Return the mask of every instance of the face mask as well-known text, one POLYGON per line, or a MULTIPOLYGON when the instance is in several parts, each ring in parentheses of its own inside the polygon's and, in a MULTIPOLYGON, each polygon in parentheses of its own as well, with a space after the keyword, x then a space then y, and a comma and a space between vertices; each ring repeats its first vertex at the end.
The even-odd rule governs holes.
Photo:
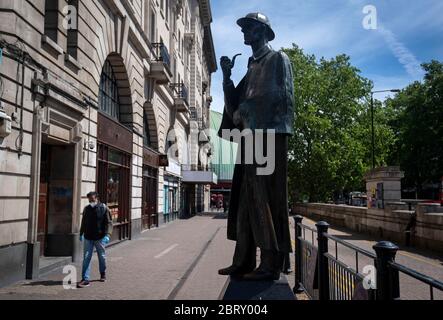
POLYGON ((92 208, 96 207, 97 206, 97 202, 91 202, 90 205, 92 208))

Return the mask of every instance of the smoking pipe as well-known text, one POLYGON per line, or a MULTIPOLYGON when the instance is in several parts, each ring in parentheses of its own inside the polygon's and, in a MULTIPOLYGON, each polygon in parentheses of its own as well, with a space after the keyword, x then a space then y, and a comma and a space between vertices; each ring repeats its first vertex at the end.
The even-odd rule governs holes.
POLYGON ((237 57, 243 55, 240 53, 238 54, 236 54, 232 59, 231 65, 231 69, 233 69, 235 65, 235 62, 237 57))

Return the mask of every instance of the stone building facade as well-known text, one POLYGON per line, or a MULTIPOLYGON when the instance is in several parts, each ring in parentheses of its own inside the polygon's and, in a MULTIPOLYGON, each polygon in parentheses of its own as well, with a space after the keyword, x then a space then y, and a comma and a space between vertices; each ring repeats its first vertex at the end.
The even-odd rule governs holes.
POLYGON ((11 126, 11 131, 0 135, 0 286, 20 279, 36 277, 43 265, 48 266, 47 257, 63 257, 73 261, 79 261, 81 251, 78 237, 82 208, 87 204, 86 193, 97 189, 102 200, 110 207, 114 221, 113 242, 132 239, 145 230, 176 218, 190 216, 209 204, 209 184, 216 178, 207 174, 210 150, 202 147, 206 140, 203 132, 207 125, 211 100, 209 88, 212 74, 217 68, 211 30, 212 15, 209 0, 0 0, 1 95, 0 128, 11 126), (195 145, 188 142, 195 131, 200 138, 195 145))

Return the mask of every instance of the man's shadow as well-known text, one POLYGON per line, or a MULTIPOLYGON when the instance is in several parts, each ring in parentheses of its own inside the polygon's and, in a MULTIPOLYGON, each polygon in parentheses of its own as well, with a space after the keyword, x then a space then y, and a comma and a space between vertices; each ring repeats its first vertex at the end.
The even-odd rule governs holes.
MULTIPOLYGON (((40 281, 37 281, 28 283, 21 285, 24 287, 31 287, 42 286, 49 287, 62 286, 64 285, 63 281, 55 280, 44 280, 40 281)), ((88 282, 92 283, 97 282, 101 282, 98 280, 91 280, 88 282)), ((68 285, 73 284, 71 283, 67 283, 68 285)))
POLYGON ((47 287, 56 286, 63 286, 63 281, 45 280, 43 281, 39 281, 23 284, 23 287, 45 286, 47 287))

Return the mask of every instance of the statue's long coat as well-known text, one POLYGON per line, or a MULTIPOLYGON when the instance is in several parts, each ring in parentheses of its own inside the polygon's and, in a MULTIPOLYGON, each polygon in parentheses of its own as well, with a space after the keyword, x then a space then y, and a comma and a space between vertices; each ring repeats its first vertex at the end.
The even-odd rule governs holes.
POLYGON ((232 82, 224 83, 225 101, 225 108, 219 136, 223 138, 224 130, 241 129, 252 129, 275 130, 276 136, 276 170, 271 176, 256 176, 254 166, 242 164, 236 164, 233 180, 228 219, 228 239, 236 241, 238 232, 247 227, 252 227, 257 247, 267 250, 276 250, 282 252, 292 252, 289 229, 287 194, 287 138, 293 134, 293 78, 290 60, 285 53, 274 51, 266 45, 255 58, 251 57, 249 61, 248 72, 236 88, 232 82), (234 124, 234 112, 240 113, 241 123, 234 124), (250 226, 242 226, 242 221, 248 221, 250 226), (246 215, 250 215, 246 220, 241 217, 246 215))

